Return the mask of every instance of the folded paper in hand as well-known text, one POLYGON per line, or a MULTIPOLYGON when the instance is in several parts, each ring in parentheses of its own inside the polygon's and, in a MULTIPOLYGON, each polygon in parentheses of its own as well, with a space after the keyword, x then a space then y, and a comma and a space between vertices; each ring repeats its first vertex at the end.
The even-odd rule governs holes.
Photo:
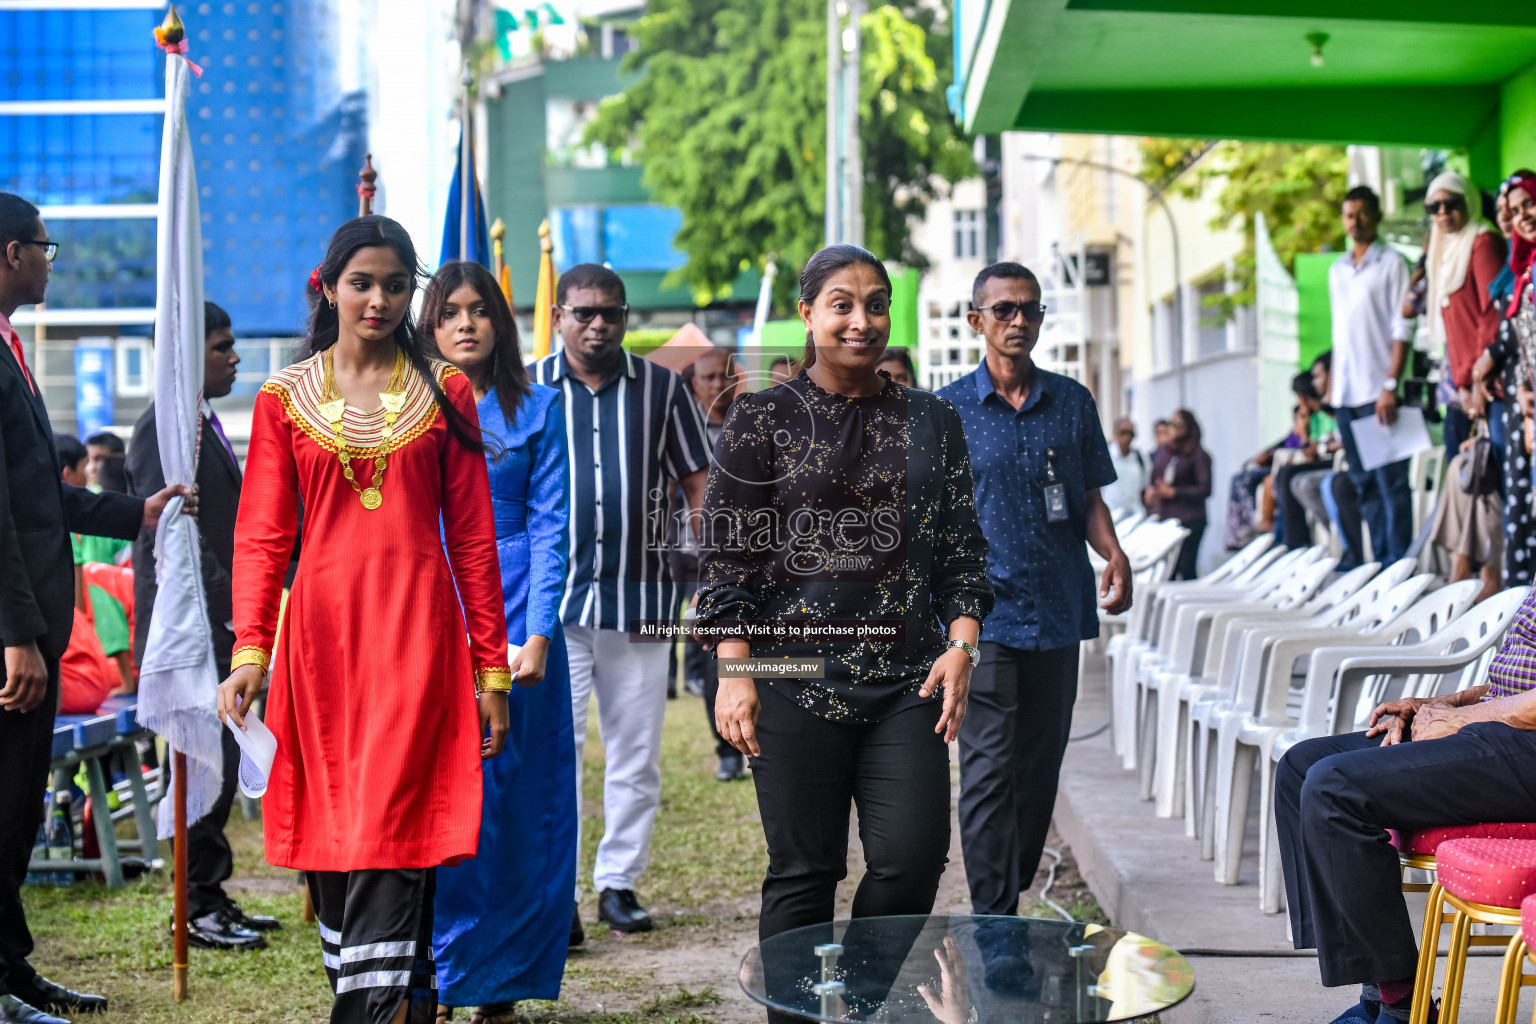
POLYGON ((1421 408, 1406 406, 1399 408, 1397 419, 1390 427, 1382 424, 1372 415, 1354 421, 1350 424, 1361 463, 1359 467, 1349 467, 1368 471, 1406 459, 1432 446, 1421 408))
POLYGON ((274 735, 254 713, 245 713, 246 729, 242 731, 231 716, 226 718, 225 725, 233 734, 242 752, 238 773, 239 787, 244 795, 253 799, 261 797, 265 793, 277 748, 277 742, 274 735))

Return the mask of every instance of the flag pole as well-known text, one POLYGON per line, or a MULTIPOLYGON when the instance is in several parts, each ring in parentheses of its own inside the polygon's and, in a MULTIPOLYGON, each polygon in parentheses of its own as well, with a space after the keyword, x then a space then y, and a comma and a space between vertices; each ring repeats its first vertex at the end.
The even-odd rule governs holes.
POLYGON ((369 216, 373 211, 373 204, 377 190, 376 180, 378 176, 371 162, 371 152, 365 155, 365 163, 358 173, 360 181, 357 187, 359 199, 359 216, 369 216))
POLYGON ((176 750, 173 755, 174 799, 175 821, 174 830, 173 905, 174 927, 173 972, 173 999, 180 1004, 188 998, 189 945, 188 930, 188 863, 186 811, 187 793, 186 773, 187 761, 185 753, 176 750))
POLYGON ((470 233, 472 221, 472 210, 474 203, 474 180, 473 151, 471 141, 471 119, 473 115, 470 94, 473 78, 468 59, 463 65, 460 82, 463 89, 461 100, 461 137, 459 195, 460 212, 459 260, 468 260, 470 251, 470 233))
POLYGON ((513 307, 510 273, 504 258, 504 238, 506 230, 503 220, 498 217, 489 229, 493 245, 493 271, 507 301, 509 308, 513 307))

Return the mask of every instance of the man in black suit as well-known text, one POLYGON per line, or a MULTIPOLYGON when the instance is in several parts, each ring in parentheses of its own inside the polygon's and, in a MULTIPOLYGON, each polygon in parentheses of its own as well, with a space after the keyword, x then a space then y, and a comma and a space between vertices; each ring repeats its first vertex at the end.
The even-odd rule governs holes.
MULTIPOLYGON (((196 477, 199 497, 200 562, 219 680, 227 676, 234 641, 231 580, 235 529, 242 475, 233 451, 208 400, 226 397, 234 386, 239 361, 229 314, 213 302, 205 302, 205 363, 200 452, 196 477)), ((207 814, 189 826, 187 840, 189 942, 201 948, 228 949, 265 948, 266 942, 260 933, 280 927, 274 918, 246 915, 221 888, 233 871, 233 854, 224 833, 237 786, 240 748, 227 728, 223 733, 223 783, 219 797, 207 814)), ((142 496, 155 493, 165 485, 157 438, 156 407, 151 403, 136 424, 127 462, 129 493, 142 496)), ((157 587, 154 558, 155 532, 148 530, 141 533, 133 548, 135 621, 133 645, 135 664, 142 664, 157 587)))
MULTIPOLYGON (((143 528, 153 529, 171 497, 189 493, 185 487, 166 488, 148 499, 113 493, 96 494, 61 482, 48 414, 9 319, 18 307, 43 301, 55 249, 36 207, 17 196, 0 191, 0 644, 4 650, 4 680, 0 687, 0 1024, 59 1024, 49 1012, 104 1010, 105 998, 74 993, 41 977, 27 962, 33 947, 19 893, 41 820, 59 690, 59 661, 68 644, 73 622, 75 583, 70 531, 133 540, 143 528)), ((185 507, 195 513, 195 498, 189 497, 185 507)))

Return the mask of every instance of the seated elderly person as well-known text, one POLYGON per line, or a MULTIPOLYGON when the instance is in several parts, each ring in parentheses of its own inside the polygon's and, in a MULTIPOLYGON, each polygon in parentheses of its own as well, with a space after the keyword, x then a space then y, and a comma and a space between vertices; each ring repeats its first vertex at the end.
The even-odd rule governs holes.
POLYGON ((1414 831, 1432 827, 1536 819, 1536 689, 1536 590, 1519 607, 1484 685, 1439 698, 1393 700, 1374 709, 1367 732, 1316 738, 1295 745, 1280 762, 1276 778, 1276 817, 1294 946, 1317 949, 1323 985, 1363 984, 1361 1000, 1334 1023, 1407 1021, 1417 960, 1415 930, 1400 890, 1399 859, 1386 830, 1414 831))

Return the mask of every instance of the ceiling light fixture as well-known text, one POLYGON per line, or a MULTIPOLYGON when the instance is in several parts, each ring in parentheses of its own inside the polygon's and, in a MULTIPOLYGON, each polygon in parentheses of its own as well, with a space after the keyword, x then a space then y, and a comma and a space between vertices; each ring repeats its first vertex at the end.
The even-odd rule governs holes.
POLYGON ((1324 63, 1323 47, 1330 40, 1330 34, 1318 31, 1307 34, 1305 38, 1312 46, 1311 64, 1315 67, 1322 67, 1324 63))

